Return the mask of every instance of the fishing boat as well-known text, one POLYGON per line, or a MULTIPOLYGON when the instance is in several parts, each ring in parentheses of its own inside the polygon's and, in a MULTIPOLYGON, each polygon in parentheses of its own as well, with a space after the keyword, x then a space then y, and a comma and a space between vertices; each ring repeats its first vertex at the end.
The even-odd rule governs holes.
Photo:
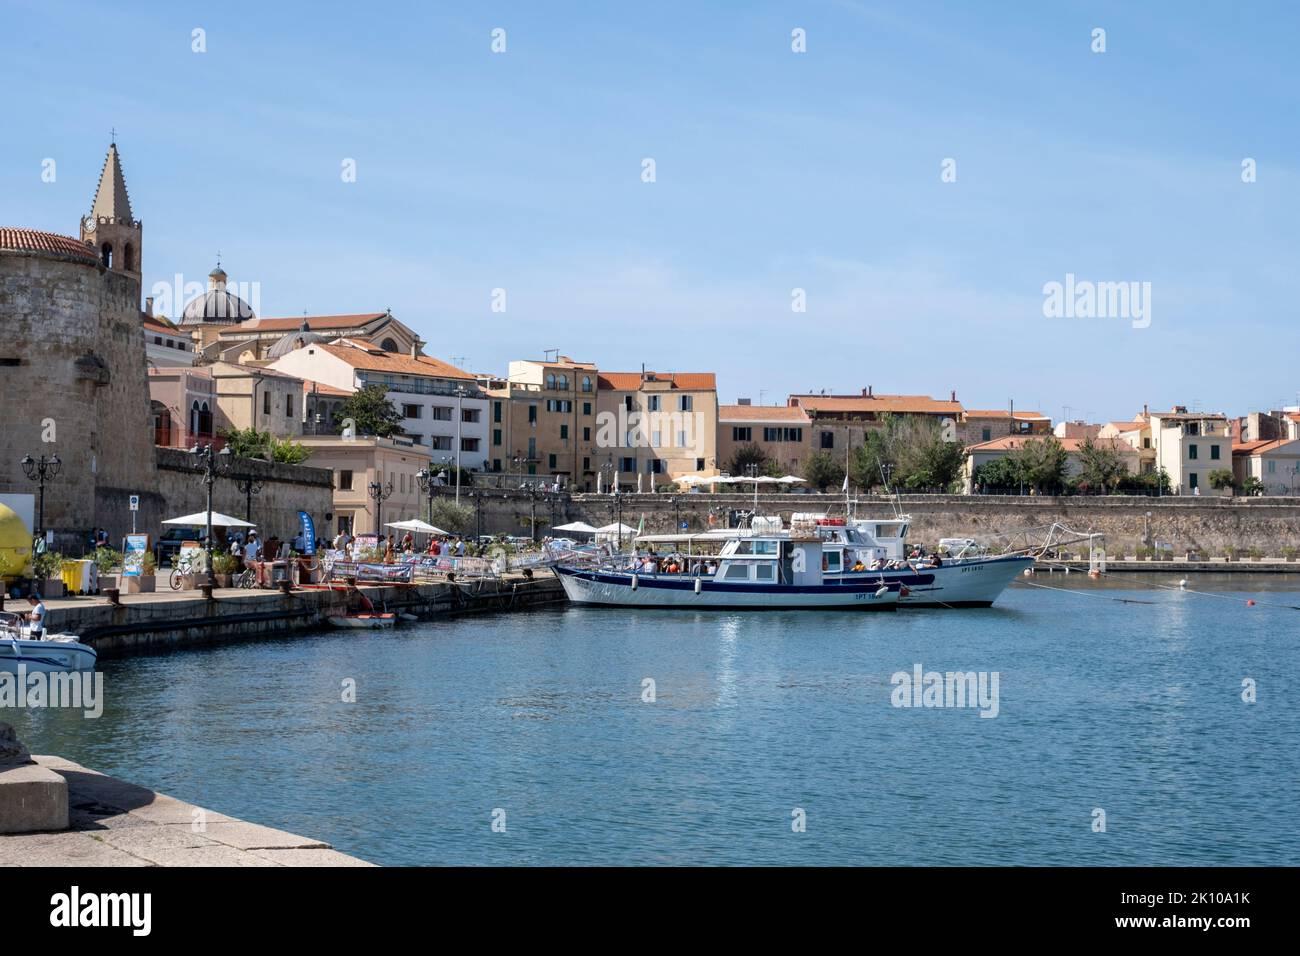
POLYGON ((59 673, 85 671, 94 671, 98 654, 94 648, 80 642, 76 636, 65 634, 50 634, 37 639, 22 636, 22 620, 15 615, 0 612, 0 672, 18 674, 20 665, 26 672, 59 673))
POLYGON ((559 563, 553 567, 569 599, 574 603, 632 607, 712 609, 799 609, 894 610, 899 601, 900 584, 859 578, 851 581, 827 578, 824 571, 822 539, 815 535, 798 535, 781 532, 763 534, 752 529, 750 534, 707 532, 697 535, 642 536, 636 539, 639 548, 633 555, 617 555, 598 565, 559 563), (678 543, 687 542, 687 553, 661 559, 654 552, 640 554, 639 544, 678 543), (718 546, 717 554, 694 554, 694 544, 718 546))
POLYGON ((882 579, 900 584, 900 607, 990 607, 1010 583, 1036 562, 1034 556, 1022 553, 992 554, 971 539, 942 539, 936 554, 922 555, 910 553, 906 541, 911 519, 906 514, 884 519, 836 518, 820 513, 794 513, 791 527, 822 538, 828 579, 843 581, 882 579))

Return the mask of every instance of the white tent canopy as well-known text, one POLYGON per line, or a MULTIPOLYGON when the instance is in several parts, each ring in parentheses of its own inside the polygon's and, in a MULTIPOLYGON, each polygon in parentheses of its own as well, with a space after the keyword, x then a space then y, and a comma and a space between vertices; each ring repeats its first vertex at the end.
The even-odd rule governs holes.
MULTIPOLYGON (((161 523, 167 525, 188 526, 206 528, 210 512, 205 511, 166 520, 161 523)), ((220 527, 231 528, 255 528, 255 524, 214 511, 211 514, 211 523, 214 528, 220 527)))
POLYGON ((584 522, 578 521, 562 525, 553 527, 551 531, 591 534, 595 534, 600 530, 584 522))
POLYGON ((399 530, 428 534, 448 536, 451 533, 418 519, 409 519, 403 521, 386 523, 386 527, 393 528, 399 530))
POLYGON ((787 475, 775 480, 778 482, 784 484, 804 483, 807 480, 798 476, 787 475))
POLYGON ((618 533, 625 534, 631 534, 636 532, 636 529, 625 524, 613 523, 594 530, 596 533, 607 534, 614 534, 618 533))

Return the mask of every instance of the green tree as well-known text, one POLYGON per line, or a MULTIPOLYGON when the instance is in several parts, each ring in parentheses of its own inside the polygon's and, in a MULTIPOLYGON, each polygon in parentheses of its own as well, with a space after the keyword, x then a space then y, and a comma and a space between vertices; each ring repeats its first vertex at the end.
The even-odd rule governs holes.
POLYGON ((996 491, 1005 491, 1018 490, 1023 481, 1023 477, 1014 458, 1008 455, 991 460, 977 467, 973 475, 973 483, 985 489, 996 491))
POLYGON ((1263 482, 1256 476, 1251 475, 1242 480, 1240 491, 1245 495, 1250 496, 1255 496, 1262 495, 1264 490, 1263 482))
POLYGON ((1210 471, 1208 477, 1211 487, 1217 490, 1222 490, 1236 487, 1236 482, 1234 474, 1230 469, 1221 468, 1210 471))
POLYGON ((458 505, 452 500, 448 498, 435 498, 432 507, 432 518, 430 523, 446 531, 462 535, 472 532, 475 516, 474 509, 465 505, 458 505))
POLYGON ((825 491, 828 486, 841 485, 843 481, 845 473, 843 466, 829 452, 819 451, 810 455, 805 461, 803 467, 803 477, 814 487, 819 491, 825 491))
POLYGON ((1042 438, 1027 440, 1009 455, 1025 483, 1040 493, 1055 492, 1065 484, 1067 454, 1059 440, 1050 435, 1042 438))
POLYGON ((742 476, 746 474, 749 466, 756 465, 759 474, 780 477, 779 473, 774 473, 779 466, 757 443, 749 442, 737 447, 727 465, 727 473, 734 476, 742 476))
POLYGON ((310 457, 311 449, 290 438, 279 438, 270 432, 263 432, 251 427, 243 430, 227 430, 222 433, 232 454, 237 457, 293 464, 301 463, 310 457))
POLYGON ((967 455, 961 443, 946 439, 941 424, 935 420, 917 417, 902 418, 894 416, 887 423, 887 453, 895 463, 894 481, 910 489, 949 491, 958 480, 967 455))
POLYGON ((352 423, 356 435, 388 437, 398 432, 402 416, 396 407, 388 400, 386 390, 378 384, 370 384, 349 395, 338 412, 336 429, 342 434, 348 422, 352 423))
POLYGON ((1088 436, 1079 445, 1078 454, 1080 462, 1079 485, 1090 490, 1098 487, 1104 493, 1115 491, 1128 469, 1114 444, 1097 442, 1088 436))
POLYGON ((863 444, 853 450, 850 460, 849 472, 852 482, 869 493, 878 486, 884 486, 884 476, 886 471, 894 468, 887 425, 886 428, 872 429, 868 431, 863 444))

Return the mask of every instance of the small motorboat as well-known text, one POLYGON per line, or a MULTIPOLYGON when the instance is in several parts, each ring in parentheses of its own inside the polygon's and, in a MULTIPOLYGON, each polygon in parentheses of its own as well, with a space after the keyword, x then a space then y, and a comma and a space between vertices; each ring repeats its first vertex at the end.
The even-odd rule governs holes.
POLYGON ((98 655, 95 649, 80 642, 74 634, 48 634, 38 639, 23 636, 22 621, 14 614, 0 613, 0 672, 18 674, 20 666, 28 673, 54 673, 94 671, 98 655))
POLYGON ((391 627, 396 623, 397 615, 393 613, 382 613, 365 612, 360 613, 332 616, 327 619, 333 627, 348 628, 378 628, 391 627))

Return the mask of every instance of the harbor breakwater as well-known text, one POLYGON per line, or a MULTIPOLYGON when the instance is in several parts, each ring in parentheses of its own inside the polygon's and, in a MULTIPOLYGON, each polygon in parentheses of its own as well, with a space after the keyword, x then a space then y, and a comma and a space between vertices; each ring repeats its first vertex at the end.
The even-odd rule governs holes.
MULTIPOLYGON (((356 608, 357 597, 342 590, 251 591, 239 589, 218 589, 210 600, 198 592, 148 594, 125 596, 120 604, 111 604, 100 596, 49 602, 48 625, 51 632, 76 634, 104 658, 204 644, 256 639, 328 626, 328 618, 356 608)), ((513 610, 565 601, 559 581, 546 571, 533 576, 511 575, 504 578, 406 585, 360 586, 360 591, 378 609, 429 617, 513 610)))

